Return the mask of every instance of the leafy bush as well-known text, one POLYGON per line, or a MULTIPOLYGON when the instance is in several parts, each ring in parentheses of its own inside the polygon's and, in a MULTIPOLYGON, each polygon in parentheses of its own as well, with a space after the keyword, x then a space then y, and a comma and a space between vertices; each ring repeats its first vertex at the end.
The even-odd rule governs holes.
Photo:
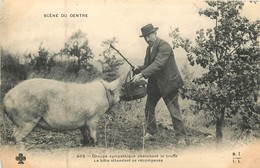
POLYGON ((12 54, 8 51, 1 49, 1 98, 3 98, 5 94, 6 93, 18 83, 22 80, 25 80, 27 77, 28 68, 26 65, 22 64, 20 64, 19 60, 19 56, 17 55, 12 54))
POLYGON ((88 41, 86 37, 86 33, 84 33, 80 30, 78 30, 78 31, 72 34, 72 35, 65 44, 64 47, 61 51, 62 54, 68 55, 74 59, 74 62, 68 67, 67 71, 72 72, 74 72, 76 76, 82 67, 83 68, 88 71, 91 71, 93 67, 89 62, 89 60, 93 59, 94 56, 91 50, 88 45, 88 41), (75 58, 76 56, 76 60, 75 58))
POLYGON ((50 54, 48 50, 43 47, 42 46, 42 41, 38 49, 38 54, 34 56, 35 55, 29 54, 27 55, 26 58, 31 60, 28 62, 29 66, 31 69, 31 71, 42 72, 46 72, 44 71, 50 72, 51 68, 54 66, 55 66, 54 54, 52 55, 50 54))
POLYGON ((115 57, 118 55, 115 51, 108 47, 111 44, 118 43, 118 42, 115 37, 111 39, 113 40, 107 40, 101 43, 103 44, 100 45, 107 47, 100 55, 101 56, 103 56, 103 59, 99 61, 101 62, 103 67, 102 70, 103 74, 103 78, 108 81, 112 81, 119 77, 118 71, 120 66, 124 63, 122 59, 119 59, 115 57))

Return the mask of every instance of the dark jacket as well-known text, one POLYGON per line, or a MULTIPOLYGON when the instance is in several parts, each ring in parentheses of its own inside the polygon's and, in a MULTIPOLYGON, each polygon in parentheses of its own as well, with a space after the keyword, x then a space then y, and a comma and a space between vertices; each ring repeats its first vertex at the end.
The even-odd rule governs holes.
POLYGON ((142 75, 143 73, 144 78, 148 78, 148 86, 152 82, 157 82, 158 87, 163 98, 173 91, 178 91, 179 88, 183 86, 184 83, 181 76, 176 64, 173 51, 170 45, 165 41, 159 38, 157 38, 154 44, 152 51, 152 53, 150 53, 150 46, 147 47, 146 54, 144 62, 144 65, 140 68, 142 75))

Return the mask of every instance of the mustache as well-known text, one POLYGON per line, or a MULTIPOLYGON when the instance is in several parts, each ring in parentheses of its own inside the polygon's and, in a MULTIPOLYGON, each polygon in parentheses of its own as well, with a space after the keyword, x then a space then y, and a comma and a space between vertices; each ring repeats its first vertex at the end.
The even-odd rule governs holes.
POLYGON ((153 42, 151 41, 146 41, 149 46, 153 44, 153 42))
POLYGON ((152 41, 148 40, 144 40, 148 43, 152 43, 152 41))

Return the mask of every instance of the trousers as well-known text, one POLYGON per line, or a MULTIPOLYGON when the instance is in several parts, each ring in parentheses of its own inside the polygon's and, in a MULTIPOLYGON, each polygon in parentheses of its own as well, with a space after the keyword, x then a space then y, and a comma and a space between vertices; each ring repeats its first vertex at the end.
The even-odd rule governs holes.
POLYGON ((146 132, 152 134, 152 135, 157 133, 157 128, 155 116, 155 109, 158 102, 162 97, 168 109, 169 110, 173 125, 174 130, 175 132, 176 138, 181 137, 186 137, 186 133, 184 125, 182 120, 179 106, 178 101, 178 91, 174 91, 168 94, 167 96, 163 97, 161 96, 160 92, 156 83, 151 84, 150 85, 148 81, 147 94, 147 99, 145 109, 146 132))

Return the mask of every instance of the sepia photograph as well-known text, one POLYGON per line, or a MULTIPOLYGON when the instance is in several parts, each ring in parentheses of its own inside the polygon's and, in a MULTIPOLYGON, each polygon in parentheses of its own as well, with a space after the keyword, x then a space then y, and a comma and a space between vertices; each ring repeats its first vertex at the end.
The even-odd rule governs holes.
POLYGON ((87 0, 0 0, 0 43, 1 49, 0 58, 0 168, 106 168, 123 167, 146 168, 259 168, 260 160, 260 2, 256 0, 101 0, 94 1, 87 0))

